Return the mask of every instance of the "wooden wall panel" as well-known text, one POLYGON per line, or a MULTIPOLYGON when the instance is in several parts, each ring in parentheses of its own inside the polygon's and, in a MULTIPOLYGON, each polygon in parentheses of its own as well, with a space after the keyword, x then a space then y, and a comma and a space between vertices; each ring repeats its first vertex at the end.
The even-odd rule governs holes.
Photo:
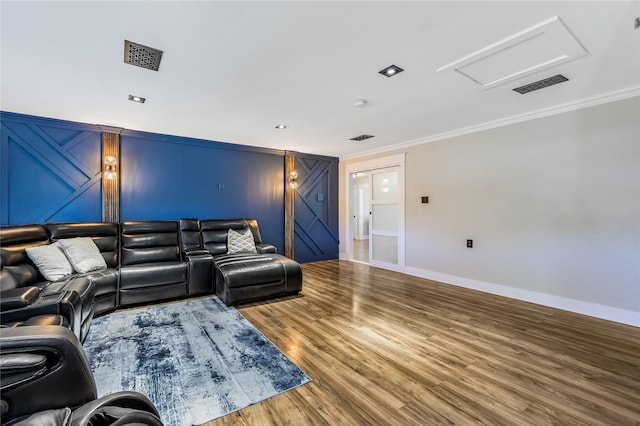
POLYGON ((103 176, 102 183, 102 220, 105 222, 120 222, 120 177, 121 173, 120 166, 120 136, 118 133, 104 132, 102 135, 102 156, 101 156, 103 176), (105 157, 112 156, 116 158, 115 173, 115 179, 108 179, 104 177, 105 165, 105 157))
POLYGON ((295 258, 294 241, 294 234, 295 224, 294 220, 295 216, 294 208, 295 196, 297 189, 290 186, 290 182, 289 179, 290 173, 295 171, 295 153, 287 152, 285 156, 284 181, 285 191, 285 248, 284 255, 290 258, 295 258))

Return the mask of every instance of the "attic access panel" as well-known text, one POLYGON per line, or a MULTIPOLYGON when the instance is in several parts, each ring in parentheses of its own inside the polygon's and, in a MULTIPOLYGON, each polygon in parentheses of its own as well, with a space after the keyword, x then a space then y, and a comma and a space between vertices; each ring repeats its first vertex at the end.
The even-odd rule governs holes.
POLYGON ((561 64, 585 56, 587 52, 578 40, 571 33, 558 16, 556 16, 488 46, 438 69, 437 72, 452 70, 470 79, 485 89, 493 87, 561 64))

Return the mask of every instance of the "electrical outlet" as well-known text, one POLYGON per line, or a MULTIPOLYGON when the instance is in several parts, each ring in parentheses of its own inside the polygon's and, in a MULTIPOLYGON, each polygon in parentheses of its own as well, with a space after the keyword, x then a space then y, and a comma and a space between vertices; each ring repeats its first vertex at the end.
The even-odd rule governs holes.
POLYGON ((466 247, 471 248, 473 248, 473 240, 469 239, 467 239, 466 242, 466 247))

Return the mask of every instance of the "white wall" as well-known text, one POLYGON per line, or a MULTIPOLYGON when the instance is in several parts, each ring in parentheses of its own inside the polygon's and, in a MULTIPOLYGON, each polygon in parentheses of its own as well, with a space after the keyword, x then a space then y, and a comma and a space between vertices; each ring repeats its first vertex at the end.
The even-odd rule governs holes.
MULTIPOLYGON (((453 138, 406 148, 406 273, 617 321, 640 326, 640 97, 628 99, 453 138), (421 195, 429 195, 429 204, 420 204, 421 195), (466 248, 466 239, 474 239, 474 248, 466 248)), ((341 218, 345 218, 344 209, 345 195, 341 193, 341 218)), ((361 158, 340 163, 342 170, 350 163, 365 160, 361 158)))

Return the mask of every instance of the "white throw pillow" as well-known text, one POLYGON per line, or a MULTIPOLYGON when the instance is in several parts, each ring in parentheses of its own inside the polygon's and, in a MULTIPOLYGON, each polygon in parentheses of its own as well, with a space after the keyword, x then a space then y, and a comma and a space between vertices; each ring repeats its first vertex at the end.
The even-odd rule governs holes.
POLYGON ((71 265, 57 243, 40 246, 26 248, 25 250, 28 256, 34 263, 44 278, 49 281, 57 281, 71 274, 73 270, 71 265))
POLYGON ((250 229, 246 228, 243 232, 238 232, 232 229, 228 229, 228 239, 227 244, 228 250, 227 254, 242 253, 257 253, 254 240, 253 235, 250 229))
POLYGON ((79 273, 84 273, 107 268, 106 263, 94 241, 88 237, 76 237, 78 238, 62 239, 58 242, 75 271, 79 273))

